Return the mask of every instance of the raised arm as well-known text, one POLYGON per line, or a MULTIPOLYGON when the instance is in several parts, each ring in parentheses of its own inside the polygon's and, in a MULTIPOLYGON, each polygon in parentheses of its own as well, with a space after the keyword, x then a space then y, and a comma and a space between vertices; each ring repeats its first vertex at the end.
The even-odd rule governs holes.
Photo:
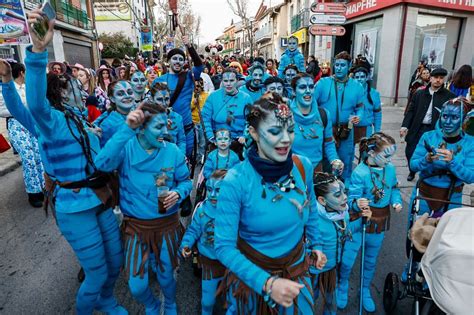
POLYGON ((180 252, 185 248, 192 248, 196 242, 200 237, 202 233, 201 230, 201 222, 202 204, 195 212, 193 216, 191 224, 188 226, 182 240, 180 247, 180 252))
POLYGON ((124 159, 125 155, 125 145, 136 135, 136 131, 128 126, 129 125, 124 124, 105 145, 98 154, 95 158, 95 163, 97 168, 105 172, 110 172, 119 169, 124 159))

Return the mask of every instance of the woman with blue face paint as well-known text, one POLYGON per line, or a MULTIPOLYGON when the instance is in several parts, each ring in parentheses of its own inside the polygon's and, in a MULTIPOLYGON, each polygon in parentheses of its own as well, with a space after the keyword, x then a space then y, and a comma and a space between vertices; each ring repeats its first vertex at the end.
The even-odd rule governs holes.
POLYGON ((203 315, 212 315, 215 302, 217 289, 220 282, 224 276, 226 268, 217 259, 214 247, 214 241, 215 219, 218 214, 216 207, 222 181, 227 171, 221 169, 213 172, 209 179, 206 182, 207 198, 201 203, 197 205, 191 224, 188 227, 181 243, 180 249, 181 255, 185 258, 189 258, 192 253, 191 248, 197 243, 199 254, 198 262, 202 269, 202 292, 201 307, 203 315))
POLYGON ((344 165, 337 155, 336 149, 332 133, 332 124, 328 112, 323 108, 319 108, 313 100, 313 94, 315 85, 312 77, 308 74, 304 73, 299 73, 293 80, 292 85, 296 95, 295 99, 291 102, 290 107, 293 112, 295 120, 295 138, 293 146, 293 151, 297 154, 303 155, 309 158, 316 172, 321 172, 323 168, 322 162, 324 157, 330 162, 333 171, 336 175, 342 173, 344 165))
POLYGON ((314 92, 314 98, 318 105, 326 109, 329 113, 332 120, 333 130, 333 136, 335 140, 338 156, 341 157, 345 167, 342 176, 344 181, 349 180, 352 172, 352 162, 354 159, 354 140, 353 125, 357 125, 363 117, 364 91, 363 87, 355 80, 348 76, 351 65, 351 56, 346 52, 341 52, 335 56, 334 69, 334 76, 323 78, 319 80, 314 92))
POLYGON ((202 111, 202 117, 208 141, 216 146, 215 132, 220 129, 226 129, 230 131, 231 139, 231 143, 230 148, 242 158, 243 146, 245 142, 244 132, 245 124, 245 118, 244 111, 246 106, 253 103, 251 97, 244 92, 237 89, 237 75, 235 71, 227 67, 223 73, 223 77, 220 89, 212 93, 207 99, 202 111))
POLYGON ((114 136, 96 158, 97 165, 101 170, 109 172, 118 169, 120 181, 120 208, 124 215, 122 229, 125 248, 125 272, 132 295, 140 302, 144 304, 146 314, 158 314, 161 306, 159 300, 153 296, 148 284, 148 264, 155 270, 160 286, 165 298, 165 314, 177 314, 176 299, 176 281, 173 275, 178 263, 178 250, 183 232, 179 219, 178 204, 189 195, 192 185, 184 155, 175 144, 166 142, 168 120, 165 109, 157 104, 146 103, 128 114, 126 123, 114 136))
POLYGON ((143 72, 139 71, 135 71, 132 75, 130 79, 130 83, 132 87, 134 93, 135 105, 137 105, 142 102, 145 98, 145 94, 147 85, 147 80, 143 72))
POLYGON ((229 131, 225 129, 217 130, 215 136, 217 149, 210 152, 205 163, 203 167, 203 175, 205 179, 208 179, 213 172, 217 170, 227 170, 231 168, 235 165, 240 162, 238 155, 230 149, 231 140, 229 131))
POLYGON ((262 80, 265 70, 263 66, 259 64, 254 64, 249 70, 249 77, 248 75, 249 80, 246 82, 244 86, 240 87, 240 91, 244 92, 250 96, 252 100, 252 103, 258 100, 262 96, 264 92, 263 87, 262 80))
MULTIPOLYGON (((316 204, 314 193, 311 188, 313 171, 310 161, 305 157, 293 155, 291 151, 294 135, 294 123, 291 111, 285 103, 275 103, 272 99, 262 98, 249 108, 247 118, 249 132, 254 142, 250 148, 246 159, 228 172, 221 186, 217 206, 218 214, 215 225, 215 247, 217 258, 229 269, 222 290, 226 294, 229 305, 228 314, 265 314, 284 313, 313 314, 312 291, 309 278, 306 246, 312 249, 318 238, 316 204)), ((312 253, 319 258, 318 268, 324 267, 324 254, 316 250, 312 253)))
POLYGON ((170 101, 170 95, 169 90, 166 84, 160 83, 155 83, 150 91, 151 97, 154 103, 159 105, 166 109, 168 117, 168 137, 166 140, 176 144, 185 155, 186 153, 186 141, 182 117, 171 108, 169 107, 170 101))
POLYGON ((364 113, 359 124, 354 129, 354 143, 358 143, 362 137, 369 137, 375 132, 380 132, 382 123, 382 112, 380 94, 377 90, 371 87, 369 78, 370 70, 363 66, 356 68, 353 72, 353 78, 359 82, 363 87, 365 91, 363 109, 364 107, 364 113))
POLYGON ((109 90, 108 97, 111 101, 110 108, 99 117, 96 120, 94 124, 101 129, 102 133, 100 139, 101 148, 105 146, 105 145, 120 128, 125 123, 126 117, 131 110, 135 107, 134 94, 133 88, 129 82, 124 80, 113 81, 109 86, 109 90))
POLYGON ((398 186, 395 167, 390 161, 396 150, 395 139, 383 133, 376 133, 368 138, 363 138, 360 142, 359 147, 361 162, 354 170, 352 174, 349 189, 350 224, 352 232, 352 240, 345 243, 340 271, 340 277, 337 290, 337 307, 343 309, 347 306, 349 281, 351 271, 361 246, 362 230, 362 218, 364 210, 370 209, 372 213, 370 220, 367 224, 366 229, 364 267, 364 273, 362 291, 363 308, 368 312, 375 312, 375 305, 370 292, 370 286, 375 273, 377 258, 383 242, 385 232, 390 229, 390 206, 398 213, 402 210, 402 200, 398 186))
MULTIPOLYGON (((26 96, 29 108, 18 106, 14 107, 19 111, 13 114, 29 131, 37 135, 46 176, 46 186, 48 202, 53 202, 58 227, 71 246, 87 276, 78 291, 76 299, 76 314, 92 314, 94 309, 109 314, 127 314, 126 310, 119 305, 113 295, 113 289, 123 261, 122 250, 117 222, 109 205, 111 195, 107 192, 107 178, 100 173, 93 159, 100 148, 98 138, 86 125, 86 118, 80 114, 83 108, 79 86, 76 81, 65 75, 46 74, 48 55, 46 48, 53 39, 54 20, 49 23, 49 28, 43 39, 39 39, 35 34, 30 35, 34 44, 26 49, 26 96)), ((41 10, 35 9, 28 14, 28 25, 40 22, 41 10)))
MULTIPOLYGON (((320 294, 323 299, 324 307, 323 314, 336 314, 337 309, 336 300, 336 285, 344 248, 347 241, 351 239, 352 235, 349 224, 348 199, 346 193, 344 184, 335 175, 324 173, 315 173, 313 186, 317 200, 317 211, 318 215, 317 226, 321 237, 317 240, 316 248, 326 254, 327 262, 323 269, 319 270, 311 265, 310 270, 312 278, 313 289, 315 293, 315 303, 320 294)), ((362 210, 362 215, 370 220, 371 212, 368 208, 362 210)))
POLYGON ((305 60, 303 55, 298 49, 298 38, 291 36, 288 40, 288 47, 282 55, 280 61, 278 69, 278 74, 282 79, 284 76, 284 71, 289 65, 293 65, 297 68, 298 72, 305 72, 305 60))
MULTIPOLYGON (((443 104, 440 116, 436 129, 425 133, 419 141, 410 163, 411 168, 415 171, 420 171, 419 196, 462 203, 462 192, 464 184, 470 184, 474 182, 474 141, 472 137, 462 133, 462 122, 468 111, 469 103, 464 99, 457 98, 443 104)), ((435 216, 440 216, 445 211, 460 206, 433 201, 419 200, 419 215, 430 213, 435 216)), ((415 189, 412 194, 412 203, 416 193, 415 189)))
POLYGON ((289 100, 290 101, 294 99, 295 95, 295 93, 292 87, 292 82, 294 78, 295 78, 298 72, 298 70, 295 65, 290 65, 285 68, 283 72, 284 88, 283 97, 289 100))

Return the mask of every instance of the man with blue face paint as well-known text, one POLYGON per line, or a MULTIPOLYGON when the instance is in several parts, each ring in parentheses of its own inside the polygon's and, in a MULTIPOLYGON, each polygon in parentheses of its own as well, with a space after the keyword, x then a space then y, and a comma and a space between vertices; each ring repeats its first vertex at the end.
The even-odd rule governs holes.
POLYGON ((291 36, 288 40, 288 47, 282 55, 278 69, 278 73, 279 77, 284 78, 284 70, 290 65, 295 65, 299 73, 300 72, 305 72, 305 62, 303 54, 298 50, 298 40, 295 36, 291 36))
POLYGON ((226 68, 223 73, 223 79, 221 84, 221 88, 211 94, 207 99, 202 111, 202 117, 208 141, 216 145, 215 132, 220 129, 226 129, 230 131, 231 140, 231 144, 230 148, 242 158, 243 146, 245 142, 244 132, 245 126, 245 117, 244 113, 246 106, 253 103, 251 97, 243 91, 237 89, 237 79, 236 72, 230 68, 226 68))
POLYGON ((101 148, 105 146, 105 145, 120 128, 123 124, 128 114, 135 106, 135 96, 132 85, 128 81, 122 80, 112 82, 109 86, 109 91, 108 96, 111 102, 111 108, 109 111, 105 112, 95 121, 95 125, 101 129, 102 133, 100 139, 101 148))
POLYGON ((350 179, 354 157, 354 135, 352 126, 358 124, 363 116, 364 88, 356 81, 348 76, 351 65, 351 56, 346 52, 341 52, 335 56, 334 68, 335 72, 334 76, 323 78, 319 80, 314 92, 314 98, 318 105, 326 109, 329 113, 332 120, 333 130, 333 135, 336 142, 337 152, 345 165, 342 177, 345 181, 350 179))
POLYGON ((147 82, 145 75, 141 71, 137 71, 132 74, 132 75, 130 79, 130 83, 132 86, 134 94, 135 102, 136 106, 137 105, 143 101, 145 97, 147 82))
POLYGON ((265 88, 265 92, 275 93, 281 96, 282 97, 284 97, 284 81, 280 78, 276 76, 272 76, 270 77, 264 81, 265 88))
POLYGON ((283 73, 284 75, 283 79, 284 81, 284 88, 283 97, 291 101, 292 100, 294 99, 295 95, 294 88, 293 90, 292 83, 293 79, 295 78, 298 72, 297 68, 293 65, 288 65, 285 69, 283 73))
POLYGON ((366 231, 364 265, 364 273, 362 289, 362 296, 363 308, 368 312, 375 312, 375 305, 370 292, 371 283, 376 270, 377 258, 382 246, 385 232, 390 229, 390 206, 398 213, 402 210, 402 200, 398 186, 395 166, 390 162, 396 150, 395 139, 383 133, 375 133, 369 138, 363 138, 359 145, 361 163, 355 168, 351 178, 349 189, 350 228, 352 232, 352 239, 346 242, 342 255, 342 260, 339 273, 340 277, 337 292, 337 307, 343 309, 347 306, 348 298, 349 277, 361 246, 362 232, 362 219, 364 211, 371 210, 372 214, 366 226, 366 231))
POLYGON ((234 151, 230 150, 231 140, 229 130, 221 129, 217 130, 215 136, 217 149, 210 152, 204 164, 203 169, 203 175, 205 179, 208 179, 214 171, 221 169, 228 170, 238 163, 240 162, 238 155, 234 151))
POLYGON ((249 79, 239 90, 244 92, 248 94, 252 99, 252 103, 259 99, 263 94, 263 86, 262 82, 263 76, 265 72, 264 67, 259 64, 254 64, 249 70, 249 79))
POLYGON ((179 219, 178 204, 191 193, 192 185, 184 155, 175 144, 164 141, 168 135, 166 110, 159 105, 146 103, 129 113, 126 124, 117 132, 95 159, 99 169, 108 172, 118 170, 120 179, 120 207, 124 215, 122 227, 126 259, 124 269, 131 293, 140 303, 144 304, 146 314, 158 314, 161 308, 161 301, 152 295, 148 281, 148 264, 155 270, 164 298, 164 306, 165 314, 177 314, 176 299, 176 283, 174 272, 178 264, 178 250, 183 232, 179 219))
POLYGON ((362 137, 369 137, 375 132, 380 132, 382 123, 382 110, 381 106, 380 93, 375 89, 370 86, 369 73, 370 75, 370 69, 365 66, 358 66, 353 72, 353 78, 359 82, 363 87, 365 92, 364 97, 364 113, 359 124, 354 129, 354 143, 358 143, 362 137))
POLYGON ((151 88, 155 82, 167 83, 171 95, 170 106, 174 111, 182 116, 186 139, 186 157, 191 157, 194 145, 194 125, 192 121, 191 109, 190 106, 194 89, 194 85, 192 75, 197 79, 199 78, 204 68, 202 61, 187 36, 183 36, 183 42, 186 47, 194 65, 192 71, 184 70, 185 58, 185 53, 181 50, 176 48, 169 51, 167 55, 168 61, 170 63, 169 72, 155 79, 151 85, 151 88))
POLYGON ((152 100, 154 103, 159 105, 166 109, 168 117, 168 136, 166 140, 176 144, 185 155, 186 153, 186 141, 182 117, 171 108, 169 107, 170 101, 170 94, 167 85, 158 82, 154 84, 150 91, 152 100))
POLYGON ((206 183, 207 197, 203 202, 197 205, 191 224, 188 227, 181 243, 180 249, 181 255, 185 258, 189 258, 192 252, 191 248, 197 243, 199 254, 198 262, 202 268, 202 296, 201 303, 203 315, 212 315, 216 298, 216 294, 219 282, 223 279, 226 269, 217 259, 214 247, 214 231, 216 214, 218 215, 216 207, 222 180, 226 174, 226 170, 218 170, 214 171, 206 183))
POLYGON ((293 88, 296 92, 296 98, 291 102, 290 107, 294 115, 295 123, 295 138, 292 149, 294 153, 304 155, 310 159, 316 172, 322 172, 322 161, 325 156, 332 166, 333 171, 337 174, 342 173, 343 165, 337 154, 332 132, 332 123, 326 109, 317 107, 317 103, 313 102, 314 82, 312 77, 308 74, 304 73, 299 73, 293 80, 293 88))

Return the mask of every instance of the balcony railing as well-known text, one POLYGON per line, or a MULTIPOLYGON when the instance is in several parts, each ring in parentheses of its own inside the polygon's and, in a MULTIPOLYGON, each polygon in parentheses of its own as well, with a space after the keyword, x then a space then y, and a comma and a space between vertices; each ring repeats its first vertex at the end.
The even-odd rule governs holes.
POLYGON ((270 27, 269 26, 265 26, 257 31, 254 36, 255 38, 256 43, 263 42, 261 41, 267 40, 271 40, 271 36, 272 32, 270 27))
POLYGON ((303 9, 296 15, 291 18, 291 33, 293 33, 304 27, 308 27, 310 23, 310 10, 308 9, 303 9))
POLYGON ((51 5, 56 9, 57 19, 66 23, 88 30, 92 29, 92 21, 88 16, 87 12, 81 9, 76 7, 69 3, 65 1, 59 0, 51 0, 51 5))

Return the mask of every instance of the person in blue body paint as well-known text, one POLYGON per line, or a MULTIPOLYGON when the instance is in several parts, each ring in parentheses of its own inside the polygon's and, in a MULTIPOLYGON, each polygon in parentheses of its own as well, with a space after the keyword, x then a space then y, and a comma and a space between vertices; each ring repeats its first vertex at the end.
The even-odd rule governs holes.
POLYGON ((166 111, 161 105, 146 103, 129 113, 125 124, 113 137, 95 159, 98 167, 107 173, 118 169, 120 181, 120 207, 124 215, 122 227, 125 252, 125 272, 132 295, 141 303, 145 305, 145 314, 158 314, 161 306, 159 300, 153 296, 148 284, 148 267, 150 263, 156 273, 158 281, 165 298, 164 308, 166 314, 177 314, 176 297, 176 281, 173 275, 178 263, 178 251, 183 231, 179 219, 178 204, 189 195, 192 185, 184 155, 177 146, 164 140, 167 136, 167 118, 166 111))
MULTIPOLYGON (((418 183, 420 196, 462 203, 462 192, 464 184, 470 184, 474 182, 474 138, 462 132, 462 122, 469 110, 467 99, 457 98, 444 103, 442 107, 436 129, 425 133, 420 139, 410 162, 411 168, 415 171, 420 171, 420 182, 418 183), (449 190, 452 185, 451 194, 449 190)), ((436 216, 440 216, 446 210, 459 207, 460 206, 432 201, 419 200, 419 215, 426 213, 436 216)), ((411 195, 411 205, 416 194, 416 187, 411 195)))
POLYGON ((330 162, 332 170, 336 174, 341 174, 344 166, 337 154, 332 132, 332 124, 328 112, 323 108, 318 108, 317 103, 313 101, 313 94, 315 85, 311 76, 306 73, 299 73, 293 80, 293 88, 296 93, 295 99, 291 102, 290 107, 293 112, 295 120, 295 139, 293 145, 293 152, 297 154, 303 155, 309 158, 316 173, 321 172, 323 168, 322 160, 324 156, 330 162), (326 118, 324 122, 321 116, 321 111, 325 111, 326 118))
POLYGON ((303 55, 298 49, 298 40, 295 36, 291 36, 288 40, 288 47, 285 51, 281 56, 280 63, 278 69, 278 73, 279 77, 284 78, 284 70, 290 65, 295 65, 299 73, 300 72, 305 72, 305 60, 303 55))
POLYGON ((170 95, 169 90, 166 84, 160 83, 155 83, 150 91, 152 100, 155 103, 165 108, 167 112, 168 118, 168 140, 171 142, 176 144, 185 155, 186 153, 186 141, 183 123, 181 115, 177 114, 170 106, 170 95))
POLYGON ((259 64, 254 64, 249 70, 249 74, 248 78, 251 78, 245 83, 246 84, 238 89, 243 92, 244 92, 250 96, 252 100, 252 103, 258 100, 263 95, 264 91, 262 83, 262 79, 265 71, 263 66, 259 64))
POLYGON ((297 74, 298 73, 298 69, 294 65, 290 65, 285 68, 283 74, 285 75, 283 76, 284 82, 284 88, 283 97, 290 101, 294 99, 295 95, 295 93, 292 87, 292 82, 294 78, 297 74))
POLYGON ((96 120, 94 124, 101 129, 102 133, 101 132, 100 143, 102 148, 106 144, 125 122, 126 116, 135 106, 133 86, 127 81, 121 80, 110 83, 108 91, 108 97, 111 102, 109 110, 105 112, 96 120))
POLYGON ((240 162, 238 155, 230 149, 231 140, 229 131, 225 129, 221 129, 216 132, 215 136, 217 149, 210 152, 207 158, 203 167, 203 175, 205 179, 208 179, 213 172, 220 169, 228 170, 238 163, 240 162))
POLYGON ((136 106, 142 102, 146 97, 146 93, 145 95, 147 84, 147 80, 143 72, 139 71, 135 71, 130 78, 130 83, 133 89, 134 94, 135 104, 136 106))
MULTIPOLYGON (((327 258, 327 262, 323 269, 319 270, 311 265, 310 268, 315 299, 315 303, 319 296, 322 296, 324 305, 323 314, 336 314, 337 309, 336 300, 336 287, 339 269, 345 244, 352 236, 349 224, 348 199, 346 193, 344 184, 334 174, 320 173, 315 173, 314 180, 314 189, 317 200, 317 211, 318 215, 317 226, 321 236, 318 240, 317 249, 325 253, 327 258)), ((370 219, 372 212, 368 208, 362 210, 362 216, 370 219)))
POLYGON ((181 255, 185 258, 189 258, 192 253, 191 249, 197 242, 197 246, 199 253, 198 263, 202 268, 202 279, 201 283, 202 291, 201 307, 203 315, 212 315, 214 306, 216 299, 216 294, 219 283, 223 279, 226 269, 217 259, 214 247, 214 241, 215 219, 218 214, 216 207, 222 181, 227 171, 221 169, 213 172, 206 183, 207 197, 203 202, 197 205, 191 224, 188 227, 181 243, 180 249, 181 255))
MULTIPOLYGON (((294 136, 294 123, 290 108, 285 103, 276 103, 277 94, 271 99, 262 98, 250 108, 247 117, 249 132, 255 142, 249 150, 247 158, 228 172, 221 186, 217 204, 217 214, 215 225, 215 248, 217 259, 229 269, 229 273, 223 281, 229 307, 227 314, 257 314, 284 313, 313 314, 312 292, 308 271, 305 240, 311 250, 318 239, 316 201, 312 185, 313 168, 309 160, 305 157, 292 154, 291 149, 294 136), (291 275, 287 270, 291 267, 291 275)), ((313 254, 318 258, 318 268, 324 268, 325 255, 314 249, 313 254)))
POLYGON ((215 146, 216 142, 215 137, 215 132, 220 129, 226 129, 230 131, 232 141, 230 148, 242 158, 243 146, 245 142, 244 132, 245 124, 245 118, 244 111, 247 105, 252 104, 252 99, 245 92, 237 90, 237 80, 236 73, 233 69, 227 68, 223 71, 222 87, 218 90, 209 95, 202 110, 202 117, 206 132, 206 136, 209 142, 215 146))
POLYGON ((345 243, 340 271, 340 277, 337 290, 337 307, 343 309, 347 306, 349 281, 351 271, 361 246, 362 226, 361 211, 368 208, 373 212, 366 229, 364 267, 364 274, 362 292, 363 308, 368 312, 375 312, 375 306, 370 290, 370 286, 375 273, 377 258, 383 243, 385 232, 389 230, 390 224, 390 206, 398 213, 402 210, 402 200, 398 186, 395 167, 390 161, 396 150, 395 139, 383 133, 375 133, 369 138, 363 138, 359 145, 361 161, 352 174, 348 193, 349 199, 352 240, 345 243))
POLYGON ((380 93, 375 89, 371 87, 369 77, 370 71, 367 67, 359 66, 353 72, 353 78, 359 82, 363 87, 365 91, 364 100, 364 113, 359 124, 354 129, 354 143, 358 143, 362 137, 369 137, 375 132, 380 132, 382 123, 382 110, 380 97, 380 93))
MULTIPOLYGON (((98 138, 86 125, 86 118, 77 114, 83 107, 79 85, 76 80, 66 75, 45 74, 49 55, 46 48, 52 40, 55 20, 49 22, 49 28, 43 39, 39 39, 35 33, 31 35, 33 45, 26 48, 26 96, 28 104, 28 110, 17 100, 9 110, 39 141, 41 155, 47 177, 46 186, 48 201, 54 203, 57 224, 61 232, 71 246, 85 271, 86 277, 79 289, 76 298, 76 314, 92 314, 94 309, 109 314, 127 314, 126 310, 118 304, 113 294, 115 282, 118 277, 123 260, 123 255, 118 226, 112 210, 108 205, 110 196, 106 190, 106 178, 99 173, 93 160, 95 155, 100 149, 98 138)), ((28 25, 41 21, 41 10, 35 9, 28 14, 28 25)), ((6 85, 4 80, 3 90, 13 92, 14 86, 12 81, 6 85)))
POLYGON ((335 56, 334 68, 335 72, 334 76, 323 78, 319 80, 314 92, 314 98, 318 105, 326 109, 329 113, 332 120, 334 138, 335 138, 338 156, 342 159, 345 167, 342 176, 344 181, 350 180, 352 169, 352 162, 354 159, 354 140, 353 125, 357 125, 363 117, 364 89, 357 81, 348 76, 351 65, 351 56, 346 52, 341 52, 335 56))
POLYGON ((272 76, 270 77, 264 81, 265 91, 266 92, 275 93, 281 96, 282 97, 284 97, 283 93, 284 93, 284 80, 276 76, 272 76))
POLYGON ((192 71, 184 70, 185 54, 182 50, 176 48, 169 51, 167 55, 168 62, 170 63, 169 72, 160 76, 153 81, 151 87, 157 82, 167 83, 169 90, 170 88, 171 100, 170 105, 174 111, 182 116, 186 139, 186 155, 189 159, 191 157, 194 145, 194 126, 191 113, 191 106, 190 106, 194 89, 194 84, 192 76, 197 79, 199 78, 204 68, 203 62, 193 46, 189 41, 188 36, 183 36, 182 40, 188 51, 194 65, 192 71), (176 90, 180 88, 180 82, 182 83, 179 95, 175 95, 176 90))

